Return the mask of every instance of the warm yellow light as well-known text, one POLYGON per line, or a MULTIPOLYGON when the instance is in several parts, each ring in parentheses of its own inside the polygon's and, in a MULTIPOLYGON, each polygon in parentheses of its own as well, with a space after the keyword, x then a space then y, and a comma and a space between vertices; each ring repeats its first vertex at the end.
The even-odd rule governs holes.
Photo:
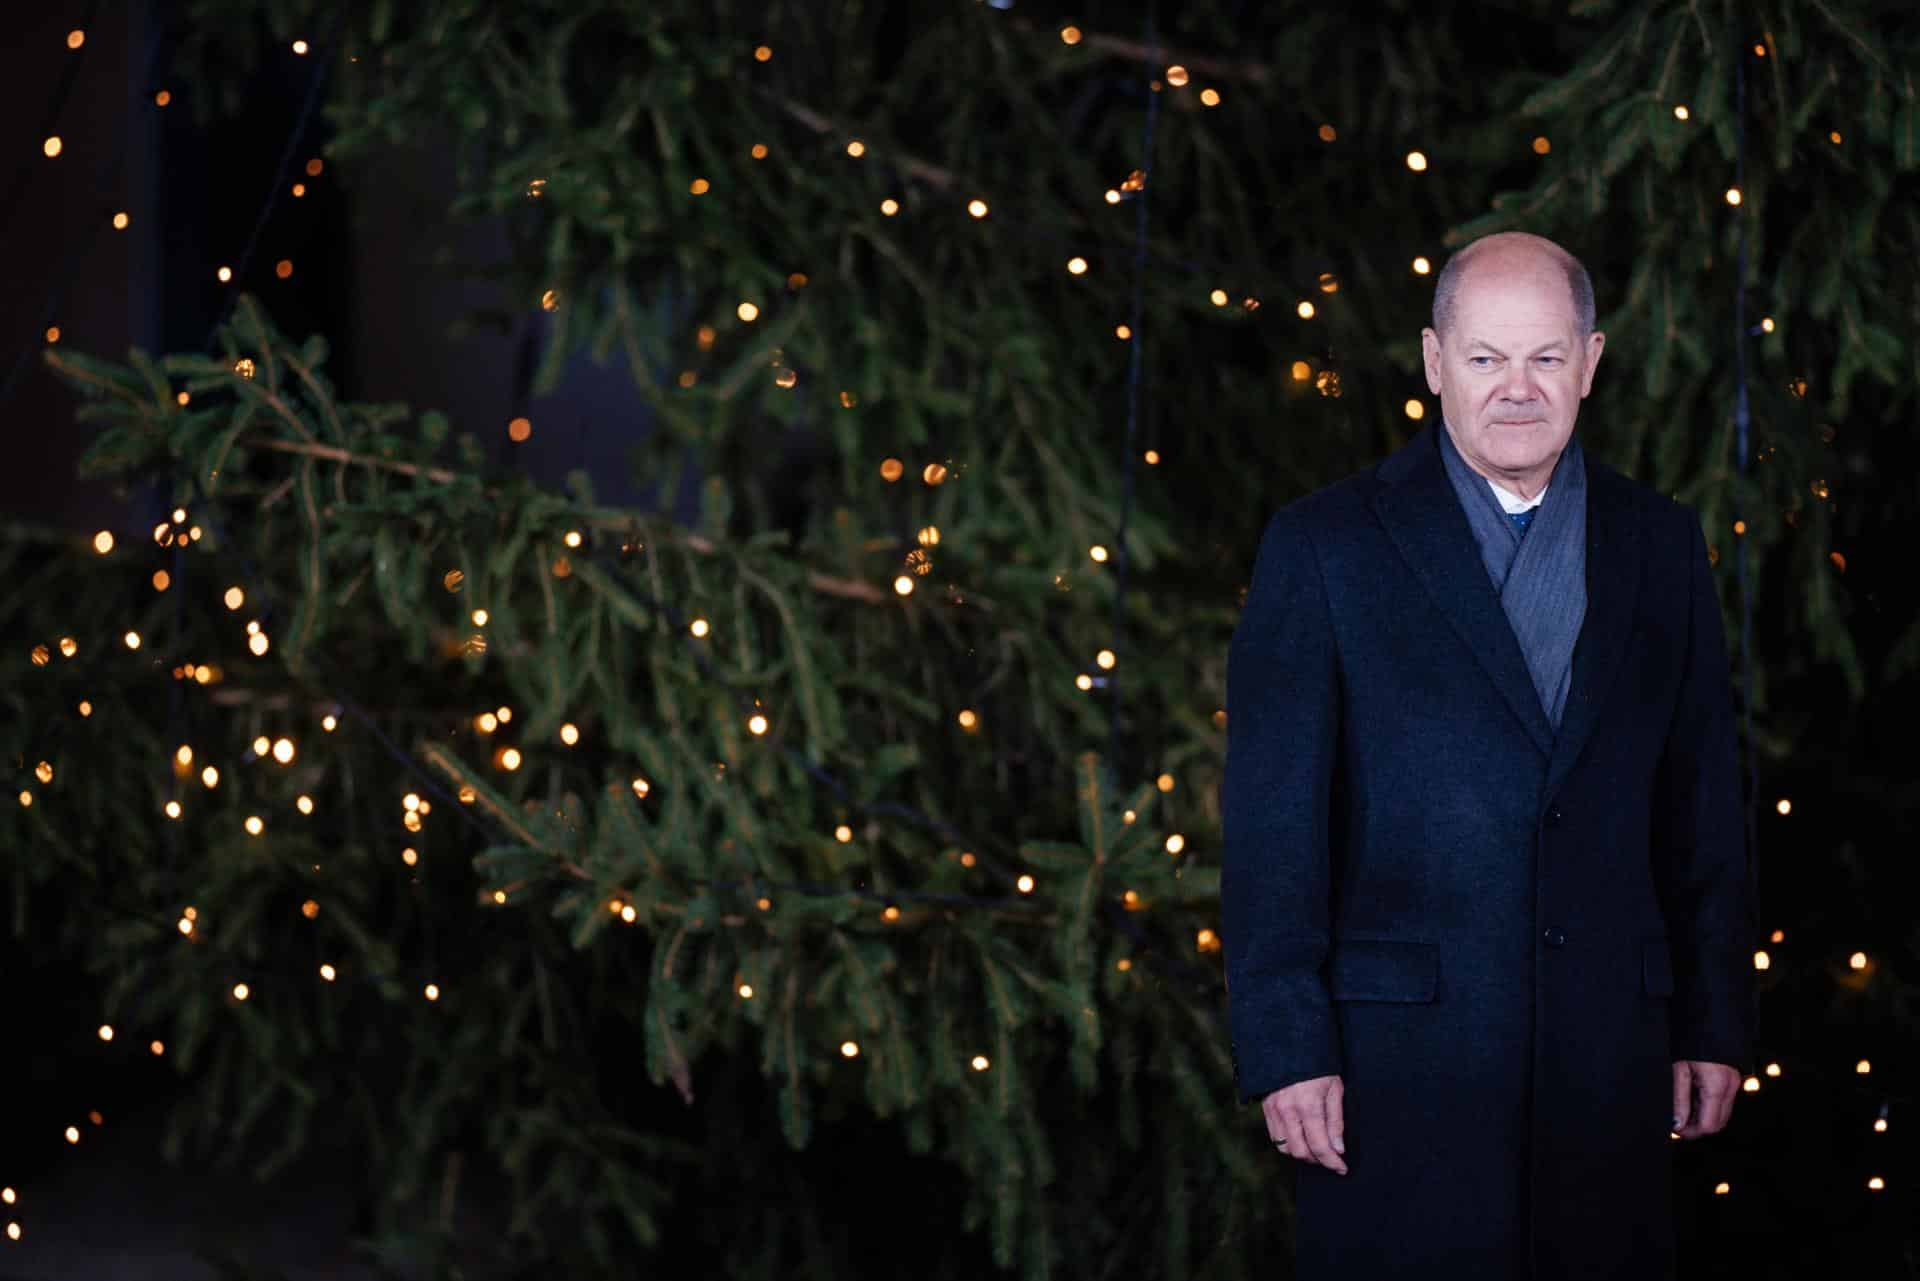
POLYGON ((1216 288, 1209 293, 1209 300, 1216 306, 1225 307, 1229 300, 1229 296, 1224 289, 1216 288))
POLYGON ((114 544, 114 536, 110 531, 102 529, 96 533, 93 540, 93 545, 96 552, 103 555, 112 551, 114 544))
POLYGON ((107 1025, 103 1024, 98 1030, 98 1036, 104 1042, 112 1042, 114 1035, 114 1030, 111 1025, 107 1025))
POLYGON ((1167 68, 1166 77, 1168 83, 1176 87, 1185 86, 1189 81, 1189 72, 1184 66, 1176 64, 1167 68))
POLYGON ((1312 369, 1309 363, 1303 360, 1297 360, 1292 363, 1290 370, 1291 376, 1295 381, 1307 381, 1312 375, 1312 369))
POLYGON ((202 770, 201 779, 205 787, 210 788, 217 787, 219 780, 219 773, 216 767, 209 765, 202 770))
POLYGON ((69 1143, 77 1145, 80 1139, 80 1132, 77 1127, 69 1126, 64 1130, 64 1136, 69 1143))
POLYGON ((487 625, 490 617, 489 612, 483 608, 472 610, 470 617, 474 626, 483 627, 487 625))
POLYGON ((629 924, 635 923, 637 919, 637 911, 631 904, 623 906, 620 912, 620 916, 623 922, 629 924))
POLYGON ((1035 882, 1032 876, 1023 874, 1016 882, 1016 888, 1022 893, 1031 893, 1035 887, 1035 882))
POLYGON ((849 1040, 842 1043, 840 1048, 843 1056, 849 1059, 856 1057, 859 1053, 859 1047, 856 1042, 849 1040))
POLYGON ((419 858, 417 850, 412 847, 404 847, 401 853, 402 862, 410 867, 417 865, 419 858))
POLYGON ((1736 187, 1727 189, 1725 196, 1726 202, 1731 206, 1738 206, 1742 200, 1742 194, 1739 188, 1736 187))
POLYGON ((1884 1179, 1880 1176, 1872 1176, 1867 1181, 1867 1186, 1869 1190, 1879 1191, 1884 1189, 1885 1185, 1884 1179))
POLYGON ((169 819, 179 819, 182 813, 182 808, 178 801, 169 800, 163 808, 163 811, 169 819))
POLYGON ((49 158, 54 158, 60 155, 63 149, 63 143, 61 138, 56 135, 47 138, 43 143, 43 152, 49 158))
POLYGON ((1157 789, 1163 793, 1168 793, 1175 789, 1176 783, 1174 776, 1170 773, 1164 772, 1157 777, 1156 782, 1157 789))
POLYGON ((1315 305, 1310 300, 1301 300, 1295 310, 1301 319, 1311 319, 1316 313, 1315 305))
POLYGON ((1766 970, 1770 968, 1771 961, 1769 953, 1763 950, 1757 950, 1753 955, 1753 962, 1755 970, 1766 970))
POLYGON ((217 279, 223 283, 229 282, 232 278, 232 272, 230 267, 223 265, 216 272, 217 279))
POLYGON ((960 711, 957 715, 957 720, 960 726, 970 731, 977 728, 979 723, 978 714, 972 709, 968 708, 960 711))
POLYGON ((1336 140, 1337 134, 1336 128, 1329 123, 1323 123, 1318 130, 1318 137, 1324 142, 1330 143, 1336 140))
POLYGON ((191 936, 195 927, 195 923, 191 918, 184 916, 177 921, 176 926, 179 933, 184 936, 191 936))
POLYGON ((864 155, 866 150, 865 144, 861 140, 855 139, 849 141, 846 146, 847 153, 850 157, 858 158, 864 155))
POLYGON ((880 208, 883 215, 891 217, 897 214, 900 207, 898 201, 892 198, 886 198, 881 204, 880 208))
POLYGON ((1185 837, 1179 833, 1172 833, 1165 840, 1166 851, 1170 854, 1178 854, 1185 849, 1185 837))
POLYGON ((1534 137, 1531 144, 1533 152, 1538 155, 1548 155, 1551 149, 1550 141, 1545 135, 1534 137))
POLYGON ((1723 1181, 1716 1184, 1713 1192, 1717 1195, 1726 1195, 1730 1193, 1730 1183, 1723 1181))
POLYGON ((741 999, 752 999, 754 994, 754 990, 750 984, 744 982, 739 984, 736 990, 738 995, 741 999))
POLYGON ((1428 166, 1428 161, 1426 156, 1423 152, 1416 150, 1407 153, 1405 161, 1408 168, 1415 172, 1424 172, 1428 166))
POLYGON ((1209 87, 1202 90, 1200 96, 1201 100, 1206 107, 1217 107, 1221 101, 1221 95, 1216 89, 1209 87))
POLYGON ((1108 558, 1108 549, 1103 545, 1096 544, 1089 548, 1089 555, 1092 560, 1098 563, 1104 563, 1108 558))
POLYGON ((1105 201, 1110 204, 1117 204, 1121 202, 1122 198, 1121 194, 1118 190, 1109 188, 1105 191, 1104 196, 1105 201))
POLYGON ((1076 687, 1083 692, 1091 689, 1093 684, 1092 678, 1089 674, 1081 673, 1076 676, 1075 681, 1076 687))
POLYGON ((893 581, 893 588, 897 594, 903 597, 911 594, 914 589, 914 582, 910 575, 899 575, 893 581))
POLYGON ((1117 338, 1123 341, 1129 340, 1132 336, 1132 332, 1129 326, 1123 324, 1116 326, 1115 334, 1117 338))
POLYGON ((750 732, 755 735, 764 735, 769 727, 769 722, 766 716, 759 713, 754 713, 747 722, 750 732))
POLYGON ((429 983, 424 987, 424 995, 428 1001, 437 1001, 440 996, 440 990, 438 985, 429 983))
POLYGON ((1405 402, 1404 411, 1409 419, 1417 421, 1423 419, 1425 411, 1423 402, 1416 398, 1410 398, 1405 402))
POLYGON ((263 820, 257 816, 249 816, 245 821, 245 829, 252 836, 260 836, 264 830, 263 820))
POLYGON ((759 316, 759 307, 750 301, 743 301, 736 307, 736 314, 741 321, 751 323, 759 316))
POLYGON ((1761 1082, 1757 1077, 1749 1076, 1743 1080, 1742 1087, 1743 1091, 1750 1093, 1757 1092, 1761 1087, 1761 1082))
POLYGON ((1157 450, 1147 449, 1143 456, 1145 461, 1150 465, 1157 465, 1160 460, 1160 456, 1157 450))
POLYGON ((272 743, 272 754, 275 760, 283 765, 291 762, 295 756, 296 750, 295 745, 290 738, 282 737, 272 743))
POLYGON ((579 728, 571 722, 562 724, 559 730, 559 735, 563 743, 568 746, 577 745, 580 735, 579 728))
POLYGON ((141 638, 137 632, 133 631, 128 631, 123 638, 126 647, 132 650, 137 650, 141 644, 141 638))
POLYGON ((512 712, 510 707, 503 705, 496 709, 495 713, 500 723, 507 723, 511 721, 512 717, 512 712))
POLYGON ((1776 805, 1777 812, 1783 816, 1790 814, 1792 806, 1790 799, 1786 798, 1781 798, 1776 805))
POLYGON ((502 751, 500 758, 500 764, 506 771, 513 771, 519 768, 522 758, 517 749, 509 747, 502 751))
POLYGON ((1085 274, 1088 269, 1088 262, 1084 257, 1076 256, 1068 260, 1067 268, 1070 274, 1079 275, 1085 274))
POLYGON ((1840 145, 1844 138, 1839 130, 1832 130, 1829 135, 1830 142, 1835 145, 1840 145))
POLYGON ((752 158, 757 160, 766 158, 769 153, 768 147, 762 143, 755 143, 750 150, 750 154, 752 158))
POLYGON ((1869 1060, 1863 1059, 1857 1062, 1855 1068, 1856 1073, 1862 1075, 1870 1074, 1871 1070, 1871 1065, 1869 1060))
POLYGON ((509 420, 508 429, 509 439, 516 443, 522 443, 529 439, 531 434, 531 423, 529 418, 525 416, 517 416, 509 420))
POLYGON ((769 61, 773 55, 771 47, 763 44, 755 48, 754 54, 755 60, 763 63, 769 61))
POLYGON ((252 742, 252 749, 256 757, 265 757, 271 750, 271 741, 266 735, 260 735, 252 742))
POLYGON ((970 215, 977 219, 985 218, 988 214, 989 208, 986 202, 977 198, 970 201, 967 207, 970 215))
POLYGON ((292 51, 297 55, 305 56, 309 50, 308 42, 302 39, 298 39, 292 42, 292 51))
POLYGON ((250 994, 250 990, 247 984, 243 983, 237 983, 232 990, 232 994, 235 999, 241 1001, 247 1000, 250 994))
POLYGON ((1060 37, 1064 43, 1071 46, 1079 43, 1082 38, 1082 32, 1077 26, 1067 25, 1060 30, 1060 37))
POLYGON ((1849 959, 1849 964, 1852 969, 1859 970, 1867 968, 1868 964, 1868 956, 1863 952, 1854 952, 1849 959))
POLYGON ((323 963, 319 968, 318 972, 324 981, 331 982, 335 981, 337 974, 334 966, 328 963, 323 963))
POLYGON ((690 193, 697 196, 707 193, 710 189, 710 182, 703 177, 694 179, 689 186, 690 193))
POLYGON ((1773 1078, 1779 1078, 1783 1072, 1778 1062, 1771 1062, 1766 1065, 1764 1069, 1766 1076, 1773 1078))
POLYGON ((897 923, 902 915, 898 906, 888 905, 881 913, 883 921, 890 923, 897 923))
POLYGON ((1112 669, 1115 665, 1117 658, 1114 651, 1104 647, 1096 655, 1096 664, 1103 669, 1112 669))
POLYGON ((1673 109, 1674 118, 1683 121, 1690 119, 1690 112, 1688 107, 1684 104, 1676 104, 1673 109))

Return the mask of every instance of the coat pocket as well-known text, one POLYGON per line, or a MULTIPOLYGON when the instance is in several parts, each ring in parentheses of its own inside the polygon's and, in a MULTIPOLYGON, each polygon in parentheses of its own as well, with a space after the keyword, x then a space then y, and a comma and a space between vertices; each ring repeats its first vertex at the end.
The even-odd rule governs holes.
POLYGON ((1669 943, 1665 938, 1654 940, 1644 940, 1641 947, 1643 988, 1648 995, 1659 997, 1672 997, 1674 990, 1674 984, 1669 943))
POLYGON ((1337 1001, 1433 1002, 1436 998, 1438 970, 1438 945, 1415 940, 1336 938, 1331 947, 1326 971, 1329 997, 1337 1001))

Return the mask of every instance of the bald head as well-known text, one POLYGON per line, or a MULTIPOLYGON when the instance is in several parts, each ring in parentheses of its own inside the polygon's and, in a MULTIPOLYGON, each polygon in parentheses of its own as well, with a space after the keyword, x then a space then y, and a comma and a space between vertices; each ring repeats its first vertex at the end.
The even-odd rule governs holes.
POLYGON ((1433 328, 1443 338, 1453 329, 1460 292, 1474 279, 1551 271, 1563 274, 1571 297, 1577 337, 1592 333, 1596 322, 1594 296, 1589 273, 1576 257, 1551 240, 1523 232, 1502 232, 1472 242, 1449 257, 1437 279, 1433 301, 1433 328))

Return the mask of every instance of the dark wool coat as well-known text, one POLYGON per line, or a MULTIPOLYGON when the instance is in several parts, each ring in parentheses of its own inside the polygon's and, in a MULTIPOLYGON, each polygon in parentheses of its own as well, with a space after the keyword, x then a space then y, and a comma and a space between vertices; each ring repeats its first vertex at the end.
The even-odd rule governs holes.
POLYGON ((1289 505, 1268 523, 1229 652, 1223 815, 1222 929, 1237 1089, 1244 1103, 1311 1076, 1343 1076, 1347 1176, 1274 1152, 1295 1174, 1297 1274, 1304 1281, 1400 1276, 1654 1281, 1672 1276, 1671 1172, 1672 1062, 1686 1057, 1754 1070, 1753 952, 1759 944, 1753 884, 1747 864, 1724 630, 1697 515, 1588 458, 1587 606, 1559 732, 1547 720, 1441 460, 1433 425, 1378 466, 1289 505))

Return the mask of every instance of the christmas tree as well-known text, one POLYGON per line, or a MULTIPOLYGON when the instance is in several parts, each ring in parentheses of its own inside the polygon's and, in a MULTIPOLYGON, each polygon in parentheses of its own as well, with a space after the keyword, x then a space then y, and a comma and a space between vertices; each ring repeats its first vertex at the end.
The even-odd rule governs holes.
MULTIPOLYGON (((1862 754, 1913 703, 1920 636, 1900 531, 1910 526, 1919 142, 1915 34, 1892 6, 1847 0, 1786 12, 1755 4, 1284 6, 1038 13, 1019 7, 432 0, 415 6, 197 1, 183 6, 172 79, 208 119, 246 108, 250 76, 291 76, 323 106, 283 154, 326 129, 324 181, 352 185, 410 148, 457 148, 444 217, 504 227, 511 255, 484 271, 532 346, 519 401, 483 423, 359 399, 330 372, 327 338, 283 333, 272 315, 284 157, 254 259, 209 263, 223 318, 204 348, 122 358, 47 345, 89 437, 84 469, 161 499, 150 529, 8 529, 4 740, 18 775, 6 833, 13 935, 85 976, 23 1032, 177 1074, 176 1152, 272 1173, 313 1145, 343 1145, 364 1168, 365 1236, 396 1272, 627 1275, 638 1260, 693 1260, 729 1275, 1269 1275, 1287 1240, 1286 1183, 1254 1111, 1233 1106, 1215 933, 1225 647, 1262 525, 1278 504, 1376 460, 1438 414, 1417 360, 1432 278, 1452 246, 1505 226, 1558 237, 1593 270, 1609 352, 1582 429, 1595 454, 1699 509, 1720 574, 1747 725, 1764 917, 1762 1075, 1722 1141, 1676 1153, 1691 1247, 1784 1267, 1804 1233, 1879 1240, 1915 1212, 1892 1119, 1911 1097, 1914 932, 1883 900, 1893 875, 1860 848, 1877 823, 1913 835, 1909 756, 1862 754), (630 472, 658 501, 613 503, 588 469, 546 486, 517 463, 547 426, 531 406, 586 358, 630 372, 630 472)), ((95 1102, 54 1089, 7 1123, 24 1144, 56 1146, 95 1102)))

